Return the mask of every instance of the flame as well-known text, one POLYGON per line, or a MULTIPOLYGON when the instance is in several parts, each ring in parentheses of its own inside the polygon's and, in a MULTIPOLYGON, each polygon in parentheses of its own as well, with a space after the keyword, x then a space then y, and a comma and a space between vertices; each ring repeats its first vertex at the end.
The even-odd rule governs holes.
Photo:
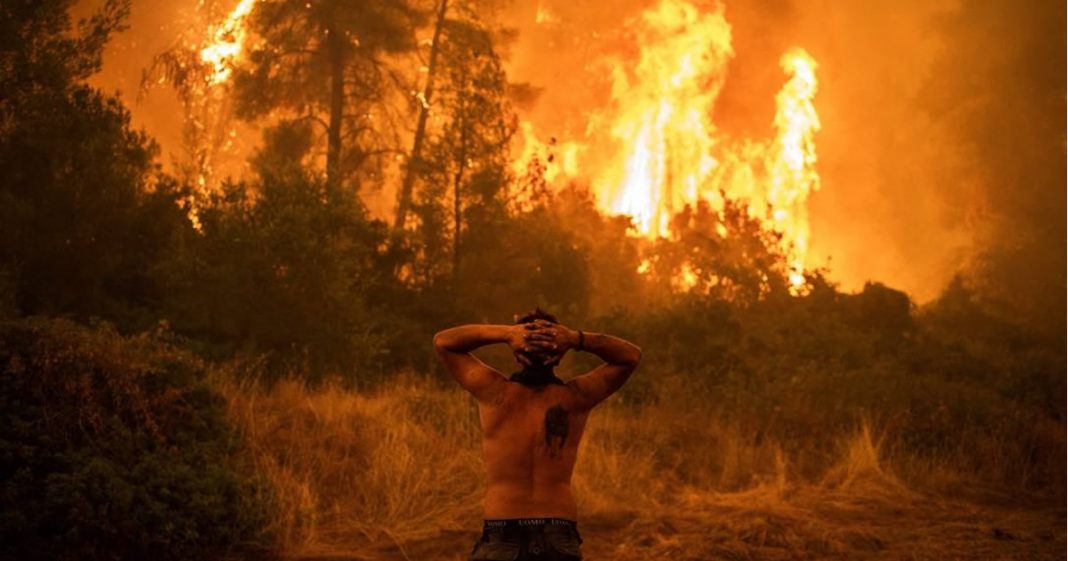
POLYGON ((547 143, 541 141, 535 133, 533 124, 529 121, 520 121, 519 128, 520 155, 512 161, 512 169, 516 176, 521 176, 525 173, 527 164, 535 159, 539 160, 544 167, 543 175, 546 182, 552 183, 569 178, 573 178, 579 176, 579 164, 584 146, 578 142, 572 141, 558 142, 554 137, 547 143))
POLYGON ((809 246, 809 224, 806 204, 809 194, 819 189, 820 179, 815 167, 817 160, 814 135, 820 128, 820 121, 812 102, 818 89, 816 73, 817 62, 802 49, 792 49, 781 58, 780 65, 791 77, 776 97, 777 111, 775 122, 778 133, 767 166, 770 177, 767 193, 767 201, 772 211, 772 225, 790 244, 787 250, 790 261, 790 282, 795 287, 804 283, 803 271, 809 246))
POLYGON ((241 0, 224 21, 214 27, 210 32, 212 41, 200 51, 201 60, 212 67, 213 71, 209 78, 210 84, 219 84, 227 81, 232 73, 232 63, 242 54, 247 34, 245 22, 255 5, 257 0, 241 0))
MULTIPOLYGON (((574 178, 571 169, 583 169, 590 175, 599 206, 604 212, 629 215, 638 234, 653 237, 669 235, 670 219, 686 205, 704 200, 721 209, 723 196, 748 202, 749 212, 782 235, 782 249, 788 259, 790 284, 796 288, 804 284, 803 273, 809 246, 808 195, 820 188, 814 135, 821 126, 812 101, 818 89, 815 60, 799 47, 789 50, 780 61, 788 79, 776 97, 775 137, 771 139, 732 139, 718 129, 712 118, 715 103, 727 79, 728 64, 734 55, 731 28, 720 4, 712 10, 700 10, 685 0, 663 0, 640 16, 635 39, 641 50, 636 60, 618 60, 613 63, 611 106, 593 115, 590 128, 602 127, 604 135, 586 134, 595 144, 607 134, 608 140, 595 147, 577 144, 571 149, 577 161, 555 175, 574 178), (585 156, 606 153, 613 155, 599 160, 585 156)), ((524 122, 523 162, 537 144, 530 127, 524 122)))
POLYGON ((724 81, 726 65, 732 55, 730 27, 720 12, 705 15, 686 2, 667 0, 642 15, 643 24, 637 38, 642 49, 632 77, 626 62, 618 61, 614 67, 612 98, 619 110, 612 118, 611 136, 624 148, 616 162, 611 162, 594 181, 595 191, 607 211, 632 216, 639 232, 652 236, 665 235, 670 218, 688 202, 697 201, 704 187, 710 187, 709 176, 718 164, 713 155, 716 147, 715 128, 709 116, 724 81))
MULTIPOLYGON (((544 179, 553 185, 583 175, 589 178, 602 211, 631 216, 637 233, 648 237, 668 236, 671 218, 686 205, 704 200, 721 209, 723 197, 747 201, 751 214, 782 235, 782 249, 788 260, 790 285, 801 287, 810 241, 807 200, 820 187, 814 136, 821 126, 813 101, 818 89, 817 62, 801 48, 789 49, 779 62, 788 79, 776 96, 773 139, 732 139, 718 129, 712 118, 717 99, 727 79, 728 64, 734 56, 731 27, 720 3, 710 10, 699 9, 686 0, 662 0, 637 20, 635 40, 640 47, 637 59, 613 61, 611 105, 592 115, 585 139, 542 142, 536 137, 533 124, 525 120, 520 127, 522 152, 513 167, 518 176, 535 157, 544 163, 544 179)), ((246 21, 258 0, 241 0, 225 20, 209 29, 210 42, 200 50, 200 59, 210 67, 208 86, 223 84, 231 77, 234 62, 242 56, 247 36, 246 21)), ((538 22, 553 22, 556 16, 539 2, 538 22)), ((693 272, 683 272, 680 285, 689 286, 693 272)))

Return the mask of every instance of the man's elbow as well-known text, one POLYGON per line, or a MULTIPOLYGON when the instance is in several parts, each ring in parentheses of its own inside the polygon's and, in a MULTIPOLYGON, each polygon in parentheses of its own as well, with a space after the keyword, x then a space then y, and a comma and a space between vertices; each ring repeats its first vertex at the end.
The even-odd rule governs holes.
POLYGON ((448 330, 444 330, 435 334, 432 340, 432 344, 436 354, 441 355, 445 353, 458 351, 456 350, 457 343, 455 335, 448 330))
POLYGON ((630 351, 627 362, 633 367, 637 367, 641 360, 642 356, 642 352, 640 348, 636 345, 632 345, 631 353, 630 351))

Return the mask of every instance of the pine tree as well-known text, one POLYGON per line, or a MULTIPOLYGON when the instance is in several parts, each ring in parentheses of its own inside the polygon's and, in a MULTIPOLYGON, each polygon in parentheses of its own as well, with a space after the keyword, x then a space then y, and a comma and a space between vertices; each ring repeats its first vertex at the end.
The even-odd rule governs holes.
POLYGON ((393 88, 405 84, 400 74, 386 61, 387 57, 408 52, 415 47, 415 31, 422 15, 404 0, 262 0, 252 14, 251 27, 261 40, 250 52, 247 63, 237 69, 234 76, 238 116, 251 120, 271 115, 321 125, 326 137, 325 170, 328 184, 336 187, 354 176, 374 157, 395 152, 396 141, 388 136, 392 128, 386 103, 393 88))

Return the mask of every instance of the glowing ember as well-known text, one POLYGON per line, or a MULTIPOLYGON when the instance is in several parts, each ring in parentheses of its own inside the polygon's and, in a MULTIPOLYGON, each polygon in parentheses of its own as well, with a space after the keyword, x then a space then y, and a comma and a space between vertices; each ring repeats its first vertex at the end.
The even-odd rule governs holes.
POLYGON ((212 84, 218 84, 227 81, 232 73, 232 64, 242 53, 247 33, 245 21, 255 5, 256 0, 241 0, 225 20, 211 30, 212 42, 200 51, 201 60, 213 68, 213 72, 209 79, 212 84))

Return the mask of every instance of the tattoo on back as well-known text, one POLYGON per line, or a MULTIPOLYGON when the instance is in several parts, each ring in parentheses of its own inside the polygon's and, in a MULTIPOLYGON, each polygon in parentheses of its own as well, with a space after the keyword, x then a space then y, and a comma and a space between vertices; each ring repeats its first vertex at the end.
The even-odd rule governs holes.
POLYGON ((566 410, 561 405, 555 405, 546 411, 544 419, 545 443, 551 457, 555 457, 557 453, 561 451, 568 437, 568 419, 566 410))

